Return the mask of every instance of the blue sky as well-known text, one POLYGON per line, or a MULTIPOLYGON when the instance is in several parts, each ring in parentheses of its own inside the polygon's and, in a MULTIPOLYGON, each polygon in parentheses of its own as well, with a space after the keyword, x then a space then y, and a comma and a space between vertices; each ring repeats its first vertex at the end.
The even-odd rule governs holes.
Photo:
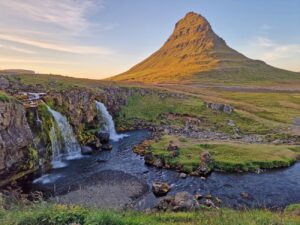
POLYGON ((79 77, 102 78, 117 74, 128 69, 158 49, 167 39, 173 30, 175 23, 189 11, 193 11, 201 14, 209 20, 215 32, 225 40, 229 46, 254 59, 261 59, 274 66, 296 71, 300 71, 300 0, 253 0, 249 1, 235 0, 86 0, 9 0, 0 0, 0 68, 18 68, 31 69, 44 73, 62 74, 79 77))

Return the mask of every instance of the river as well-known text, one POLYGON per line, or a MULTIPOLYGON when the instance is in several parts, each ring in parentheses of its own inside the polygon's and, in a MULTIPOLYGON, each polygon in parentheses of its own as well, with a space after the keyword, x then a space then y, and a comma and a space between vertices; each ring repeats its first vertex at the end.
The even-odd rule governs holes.
POLYGON ((179 174, 174 171, 163 169, 159 169, 145 165, 143 158, 132 151, 133 146, 139 143, 150 136, 150 132, 145 130, 138 131, 126 132, 129 136, 122 139, 117 142, 112 142, 113 146, 113 151, 103 151, 93 155, 71 160, 66 162, 67 166, 63 168, 52 169, 49 173, 33 180, 26 181, 26 188, 30 190, 42 190, 52 196, 50 200, 65 203, 77 203, 103 207, 124 207, 130 204, 137 209, 143 209, 151 207, 157 203, 158 199, 152 194, 151 187, 152 182, 157 181, 161 181, 169 183, 172 187, 168 195, 173 195, 177 192, 186 191, 192 194, 210 194, 222 200, 222 206, 237 208, 268 208, 275 209, 284 207, 287 205, 300 202, 300 164, 298 163, 288 168, 272 170, 260 174, 250 173, 227 173, 213 172, 210 176, 205 179, 198 177, 188 177, 185 179, 179 178, 179 174), (242 196, 242 193, 248 193, 249 197, 242 196), (116 188, 121 182, 122 188, 116 188))

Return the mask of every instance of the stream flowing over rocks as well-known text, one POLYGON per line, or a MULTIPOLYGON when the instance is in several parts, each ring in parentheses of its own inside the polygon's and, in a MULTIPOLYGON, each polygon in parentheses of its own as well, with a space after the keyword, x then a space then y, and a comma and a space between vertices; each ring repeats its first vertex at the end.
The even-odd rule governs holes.
MULTIPOLYGON (((41 190, 50 197, 50 201, 73 204, 78 203, 90 206, 94 206, 114 208, 132 208, 141 210, 158 206, 164 197, 157 198, 152 191, 152 185, 156 182, 162 182, 171 186, 166 196, 176 196, 176 193, 182 192, 186 192, 200 200, 199 204, 216 204, 220 201, 222 206, 238 208, 252 207, 271 208, 281 208, 292 203, 296 203, 300 201, 300 183, 299 178, 300 164, 296 164, 290 168, 280 169, 265 172, 260 174, 250 173, 241 174, 237 173, 222 173, 214 172, 206 178, 190 176, 187 176, 183 179, 180 174, 174 171, 164 169, 160 169, 145 165, 144 158, 132 152, 132 148, 142 141, 149 138, 151 133, 145 129, 140 131, 136 131, 126 132, 129 136, 124 138, 117 142, 112 142, 113 147, 113 151, 101 151, 89 156, 67 162, 67 167, 52 170, 47 174, 39 178, 33 183, 29 180, 24 185, 29 190, 41 190)), ((187 203, 179 203, 184 206, 187 203)), ((187 195, 182 196, 184 200, 187 195)))

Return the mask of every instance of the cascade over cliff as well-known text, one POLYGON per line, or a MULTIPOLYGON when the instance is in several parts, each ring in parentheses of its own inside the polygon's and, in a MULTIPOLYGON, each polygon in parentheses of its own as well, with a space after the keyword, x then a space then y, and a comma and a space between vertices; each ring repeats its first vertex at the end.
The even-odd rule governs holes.
POLYGON ((224 80, 238 78, 241 80, 257 79, 274 78, 284 78, 284 75, 294 79, 297 75, 300 80, 299 74, 277 69, 270 66, 261 61, 250 59, 229 47, 222 38, 221 38, 213 31, 211 26, 207 20, 202 16, 196 13, 190 12, 176 24, 173 34, 169 38, 161 48, 149 57, 126 72, 111 78, 109 80, 120 81, 134 81, 154 83, 158 82, 174 82, 178 81, 185 82, 191 82, 200 81, 200 79, 207 80, 206 78, 224 80))

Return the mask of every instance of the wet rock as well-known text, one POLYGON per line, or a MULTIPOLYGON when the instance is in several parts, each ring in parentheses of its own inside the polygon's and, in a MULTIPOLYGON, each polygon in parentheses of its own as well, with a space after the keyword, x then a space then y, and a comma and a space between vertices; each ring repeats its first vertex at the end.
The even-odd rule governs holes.
POLYGON ((154 182, 152 185, 152 190, 155 196, 159 197, 164 196, 170 191, 170 185, 166 183, 160 182, 154 182))
POLYGON ((174 205, 174 200, 175 200, 174 196, 167 196, 165 197, 159 201, 157 205, 154 207, 159 211, 163 211, 172 210, 174 205))
POLYGON ((198 200, 202 199, 203 197, 204 196, 198 193, 194 195, 195 199, 198 200))
POLYGON ((101 148, 102 144, 100 142, 99 138, 95 137, 94 136, 94 140, 92 140, 92 141, 88 143, 88 146, 94 149, 99 150, 101 148))
POLYGON ((163 160, 159 158, 158 158, 154 160, 153 165, 154 166, 158 168, 162 168, 164 165, 163 160))
POLYGON ((105 144, 103 144, 101 148, 103 150, 108 151, 112 150, 113 146, 111 144, 107 143, 105 144))
POLYGON ((204 203, 204 205, 208 207, 212 207, 215 208, 216 207, 214 203, 211 199, 206 199, 204 203))
POLYGON ((184 179, 188 176, 187 175, 186 173, 180 173, 179 176, 179 178, 184 179))
POLYGON ((174 205, 173 210, 176 211, 185 211, 190 210, 195 207, 199 205, 197 201, 196 201, 192 195, 187 192, 177 192, 174 199, 174 205))
POLYGON ((208 194, 203 197, 207 199, 212 199, 212 195, 210 194, 208 194))
POLYGON ((87 146, 83 146, 81 149, 82 156, 83 155, 91 155, 93 153, 93 149, 91 147, 87 146))
POLYGON ((199 167, 194 171, 190 173, 190 175, 195 176, 206 176, 210 174, 212 170, 208 167, 208 165, 204 163, 200 163, 199 167))
POLYGON ((144 157, 145 164, 149 165, 153 165, 154 162, 156 158, 154 157, 152 153, 146 153, 144 157))
POLYGON ((107 132, 99 132, 98 131, 97 136, 99 139, 101 144, 107 144, 109 142, 110 134, 107 132))
POLYGON ((167 196, 160 200, 158 204, 157 204, 155 208, 160 211, 187 211, 195 208, 199 206, 199 204, 195 198, 190 194, 187 192, 179 192, 174 195, 176 196, 167 196))

